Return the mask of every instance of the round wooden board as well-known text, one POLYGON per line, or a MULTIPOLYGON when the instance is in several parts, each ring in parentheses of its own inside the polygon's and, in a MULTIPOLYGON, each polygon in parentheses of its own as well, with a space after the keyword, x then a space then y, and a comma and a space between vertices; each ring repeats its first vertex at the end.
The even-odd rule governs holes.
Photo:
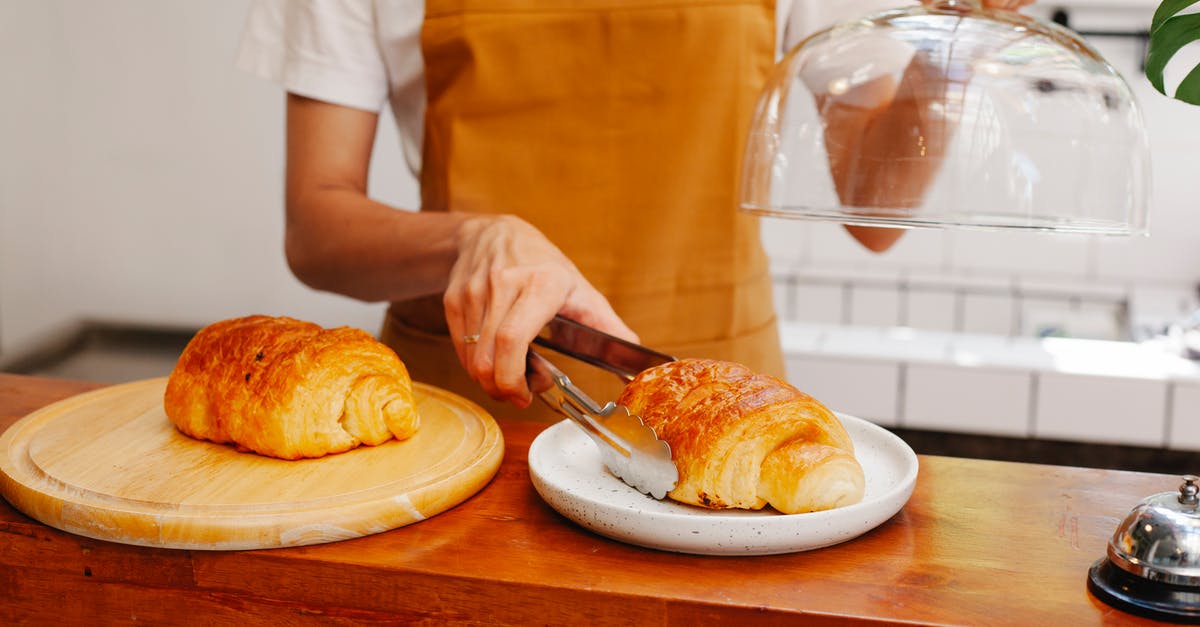
POLYGON ((461 503, 485 486, 498 470, 503 454, 503 436, 493 418, 477 405, 457 395, 429 385, 413 383, 422 425, 412 438, 314 459, 287 461, 237 451, 232 447, 193 439, 178 433, 161 408, 167 378, 156 378, 99 389, 60 401, 24 417, 0 436, 0 493, 18 510, 52 527, 91 538, 136 545, 186 549, 233 550, 297 546, 344 540, 389 530, 428 518, 461 503))

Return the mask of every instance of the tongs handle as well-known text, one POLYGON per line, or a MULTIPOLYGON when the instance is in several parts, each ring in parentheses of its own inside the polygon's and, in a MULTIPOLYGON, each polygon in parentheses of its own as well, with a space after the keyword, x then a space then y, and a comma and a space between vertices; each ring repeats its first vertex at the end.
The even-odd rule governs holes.
MULTIPOLYGON (((603 407, 571 382, 568 376, 531 348, 528 351, 528 362, 532 375, 548 379, 549 386, 542 390, 536 390, 543 401, 575 422, 591 435, 602 440, 613 448, 615 452, 626 457, 631 457, 631 451, 622 443, 622 439, 604 426, 597 418, 606 417, 614 411, 616 404, 610 401, 603 407)), ((545 381, 540 387, 545 386, 545 381)))
POLYGON ((561 316, 557 315, 550 320, 541 334, 533 339, 533 343, 613 373, 627 383, 639 373, 651 367, 677 360, 673 356, 653 350, 611 335, 561 316))

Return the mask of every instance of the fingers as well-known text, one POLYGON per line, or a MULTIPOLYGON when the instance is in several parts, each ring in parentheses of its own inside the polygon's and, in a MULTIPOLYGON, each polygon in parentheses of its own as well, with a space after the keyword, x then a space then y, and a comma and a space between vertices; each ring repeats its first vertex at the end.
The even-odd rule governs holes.
MULTIPOLYGON (((512 301, 506 312, 501 316, 502 301, 493 300, 488 312, 488 318, 499 320, 494 333, 494 360, 491 364, 493 383, 498 394, 521 407, 527 406, 532 400, 527 373, 526 353, 531 342, 554 315, 559 314, 629 341, 638 342, 640 338, 619 317, 605 298, 577 273, 563 272, 561 268, 549 266, 534 269, 520 281, 524 288, 512 301)), ((474 366, 484 366, 477 354, 474 366)))
POLYGON ((500 395, 520 407, 526 407, 532 400, 526 377, 526 353, 531 342, 545 324, 557 311, 562 292, 567 290, 561 278, 542 277, 543 282, 535 278, 524 285, 525 289, 515 298, 496 327, 494 338, 494 359, 492 365, 493 384, 500 395), (559 285, 548 285, 546 281, 557 281, 559 285))
POLYGON ((487 284, 486 305, 479 314, 480 339, 468 353, 467 369, 489 395, 500 400, 508 400, 521 407, 527 406, 531 400, 524 376, 527 348, 545 320, 552 314, 542 314, 536 309, 526 315, 518 305, 529 298, 523 294, 529 290, 530 279, 521 276, 521 269, 495 269, 490 272, 487 284))
POLYGON ((573 294, 574 298, 565 303, 557 313, 580 323, 631 342, 640 343, 640 338, 618 315, 604 296, 590 285, 585 284, 573 294))
POLYGON ((475 273, 470 271, 472 264, 471 259, 462 259, 452 270, 446 291, 443 297, 443 305, 446 315, 448 332, 460 363, 466 368, 470 362, 472 354, 482 338, 479 321, 482 319, 486 300, 486 287, 475 273))
MULTIPOLYGON (((1033 4, 1036 0, 982 0, 980 5, 984 8, 1002 10, 1017 10, 1025 6, 1033 4)), ((934 5, 938 4, 939 0, 921 0, 924 5, 934 5)))
POLYGON ((983 0, 982 5, 986 8, 1004 10, 1015 10, 1028 5, 1033 4, 1034 0, 983 0))
POLYGON ((637 341, 637 336, 619 317, 600 293, 592 287, 567 258, 537 230, 519 219, 503 216, 479 221, 480 226, 465 234, 443 298, 448 328, 458 357, 469 374, 489 396, 524 407, 533 401, 526 377, 528 346, 547 322, 558 313, 631 341, 637 341))

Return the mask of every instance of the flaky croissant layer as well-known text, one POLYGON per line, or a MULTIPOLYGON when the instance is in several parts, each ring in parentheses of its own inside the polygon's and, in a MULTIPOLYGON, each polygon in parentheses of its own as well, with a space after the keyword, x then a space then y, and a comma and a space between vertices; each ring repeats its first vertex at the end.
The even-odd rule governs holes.
POLYGON ((326 329, 316 324, 285 317, 249 316, 216 322, 201 329, 186 346, 168 380, 164 401, 165 413, 180 431, 192 437, 220 443, 234 443, 241 449, 283 459, 314 457, 343 452, 361 444, 378 445, 392 438, 406 439, 416 432, 419 422, 407 369, 393 351, 362 330, 348 327, 326 329))
POLYGON ((618 402, 640 417, 669 445, 681 478, 668 497, 681 502, 713 508, 759 509, 768 504, 784 514, 826 510, 861 501, 865 485, 862 467, 855 458, 852 441, 837 417, 819 402, 776 377, 756 373, 737 363, 700 359, 684 359, 645 370, 627 385, 618 402))

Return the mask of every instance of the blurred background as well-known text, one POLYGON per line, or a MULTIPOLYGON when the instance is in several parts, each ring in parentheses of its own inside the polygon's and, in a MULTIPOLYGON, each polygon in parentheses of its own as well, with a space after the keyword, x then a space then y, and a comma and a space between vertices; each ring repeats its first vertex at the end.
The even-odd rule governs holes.
MULTIPOLYGON (((1146 30, 1157 2, 1144 0, 1041 1, 1029 12, 1079 30, 1127 79, 1143 108, 1151 144, 1154 180, 1149 237, 1133 238, 923 230, 909 232, 886 254, 868 253, 837 225, 764 219, 791 381, 835 409, 873 420, 902 434, 921 452, 1169 471, 1200 469, 1200 371, 1185 346, 1200 279, 1200 174, 1200 110, 1155 93, 1141 73, 1146 30)), ((282 255, 283 95, 278 87, 238 71, 232 66, 249 1, 121 0, 0 0, 0 370, 111 382, 166 375, 192 332, 213 320, 256 313, 290 316, 377 332, 384 307, 309 290, 290 275, 282 255)), ((417 193, 388 114, 384 115, 372 165, 370 195, 400 207, 416 207, 417 193)))

